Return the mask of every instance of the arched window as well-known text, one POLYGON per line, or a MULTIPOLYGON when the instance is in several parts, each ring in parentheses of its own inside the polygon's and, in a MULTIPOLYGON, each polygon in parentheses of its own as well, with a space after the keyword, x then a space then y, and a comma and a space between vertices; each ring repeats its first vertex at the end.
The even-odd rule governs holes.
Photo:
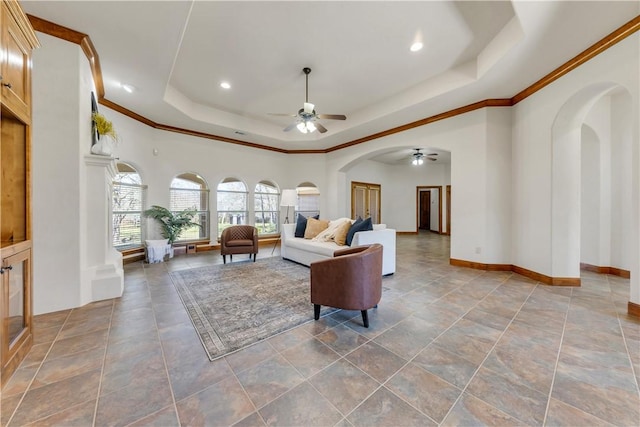
POLYGON ((259 234, 275 234, 279 232, 279 198, 280 194, 279 190, 275 184, 269 181, 260 181, 256 186, 254 192, 254 200, 255 222, 259 234))
POLYGON ((302 215, 306 217, 318 215, 320 214, 320 206, 319 201, 320 193, 317 187, 312 182, 303 182, 296 187, 296 191, 298 196, 298 200, 296 208, 296 215, 293 216, 296 220, 298 214, 302 215))
POLYGON ((142 185, 142 181, 140 175, 134 167, 125 163, 119 162, 117 165, 117 173, 113 182, 112 205, 112 229, 113 233, 112 237, 113 245, 116 249, 123 250, 142 246, 144 238, 143 233, 144 228, 142 225, 142 211, 144 208, 144 198, 146 190, 146 186, 142 185))
POLYGON ((209 209, 208 205, 209 197, 209 191, 206 181, 199 175, 192 173, 184 173, 177 176, 171 181, 170 194, 169 210, 175 213, 188 209, 195 210, 197 213, 193 221, 201 226, 191 227, 183 231, 179 236, 178 241, 185 241, 209 239, 209 209))
POLYGON ((248 192, 245 184, 237 178, 226 178, 217 186, 217 202, 218 224, 218 238, 224 229, 231 225, 242 224, 247 224, 247 218, 248 214, 247 205, 248 192))

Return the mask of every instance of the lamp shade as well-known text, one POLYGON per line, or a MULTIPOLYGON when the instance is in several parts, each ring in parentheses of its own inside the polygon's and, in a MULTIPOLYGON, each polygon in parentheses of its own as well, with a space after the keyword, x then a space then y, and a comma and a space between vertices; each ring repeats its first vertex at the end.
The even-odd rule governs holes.
POLYGON ((295 189, 284 189, 282 192, 280 202, 280 206, 295 206, 297 201, 297 193, 295 189))

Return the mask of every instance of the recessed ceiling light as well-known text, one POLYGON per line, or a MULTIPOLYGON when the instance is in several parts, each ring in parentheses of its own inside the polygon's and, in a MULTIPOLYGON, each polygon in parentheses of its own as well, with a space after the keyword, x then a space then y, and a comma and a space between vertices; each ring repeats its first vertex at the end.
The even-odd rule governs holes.
POLYGON ((220 87, 222 87, 224 89, 230 89, 231 87, 231 86, 228 82, 224 81, 220 83, 220 87))
POLYGON ((422 49, 423 47, 423 43, 421 42, 416 42, 412 44, 409 51, 416 52, 422 49))

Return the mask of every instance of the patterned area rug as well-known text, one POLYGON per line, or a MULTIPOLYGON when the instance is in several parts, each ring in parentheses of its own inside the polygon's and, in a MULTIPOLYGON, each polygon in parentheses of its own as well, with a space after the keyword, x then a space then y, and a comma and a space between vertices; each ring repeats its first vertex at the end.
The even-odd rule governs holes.
MULTIPOLYGON (((313 306, 310 300, 310 268, 276 257, 257 260, 257 262, 237 262, 178 271, 171 273, 172 280, 192 320, 210 360, 214 360, 228 354, 293 328, 308 321, 313 321, 313 306)), ((322 307, 321 317, 336 311, 337 309, 322 307)))

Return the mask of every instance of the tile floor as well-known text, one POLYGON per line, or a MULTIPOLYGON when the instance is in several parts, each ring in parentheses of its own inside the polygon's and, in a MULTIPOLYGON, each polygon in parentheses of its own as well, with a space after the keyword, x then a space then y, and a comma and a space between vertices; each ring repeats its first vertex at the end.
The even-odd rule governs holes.
MULTIPOLYGON (((582 288, 552 288, 508 272, 487 272, 449 266, 449 238, 425 233, 417 236, 398 236, 397 273, 383 280, 384 292, 379 308, 370 312, 370 329, 361 328, 359 313, 341 311, 318 322, 312 322, 213 362, 208 360, 170 280, 169 271, 222 262, 218 252, 179 256, 167 263, 148 265, 137 263, 126 266, 124 297, 70 310, 35 317, 35 346, 2 392, 2 426, 43 425, 78 426, 136 425, 280 426, 527 425, 571 426, 640 425, 640 321, 626 315, 630 281, 611 276, 584 273, 582 288)), ((258 256, 271 257, 271 248, 264 247, 258 256)))

